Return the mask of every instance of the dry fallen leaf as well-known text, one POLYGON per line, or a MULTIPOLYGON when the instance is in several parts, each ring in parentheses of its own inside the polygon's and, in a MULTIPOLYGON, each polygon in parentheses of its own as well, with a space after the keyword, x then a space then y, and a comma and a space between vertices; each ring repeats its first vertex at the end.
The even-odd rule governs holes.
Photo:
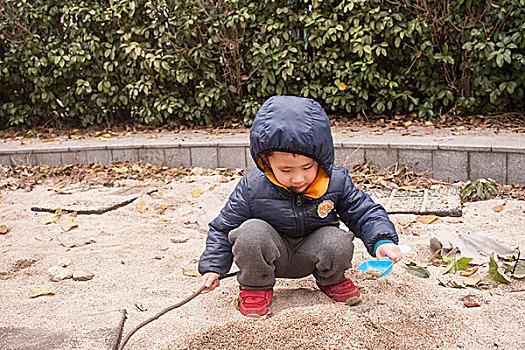
POLYGON ((59 219, 61 215, 59 214, 50 214, 44 218, 39 220, 38 222, 41 224, 48 225, 46 224, 54 223, 59 219))
POLYGON ((480 266, 477 266, 473 268, 465 271, 461 271, 460 274, 462 276, 468 277, 472 275, 478 271, 479 267, 480 266))
POLYGON ((462 298, 461 299, 463 302, 465 307, 479 307, 480 305, 480 303, 476 301, 473 297, 469 295, 462 298))
POLYGON ((48 288, 46 287, 41 287, 36 289, 31 292, 29 297, 31 298, 35 298, 40 296, 51 295, 55 295, 56 293, 48 288))
POLYGON ((400 190, 411 191, 416 190, 416 186, 411 185, 409 186, 403 186, 398 188, 398 190, 400 190))
POLYGON ((101 231, 99 234, 99 236, 112 236, 112 234, 110 233, 104 232, 106 231, 101 231))
POLYGON ((172 243, 184 243, 188 241, 190 239, 188 238, 172 238, 170 239, 172 243))
POLYGON ((5 225, 0 225, 0 234, 7 234, 9 230, 9 228, 5 225))
POLYGON ((483 280, 479 274, 475 274, 471 276, 466 278, 463 280, 463 284, 466 286, 475 286, 480 282, 483 280))
POLYGON ((59 266, 65 267, 69 266, 72 262, 72 259, 70 257, 66 257, 61 259, 57 262, 59 266))
POLYGON ((190 277, 200 277, 201 275, 201 274, 193 270, 188 269, 184 268, 182 268, 183 272, 183 275, 190 277))
POLYGON ((240 310, 240 298, 235 298, 234 301, 234 305, 237 310, 240 310))
POLYGON ((504 208, 506 204, 507 203, 501 203, 503 204, 493 207, 493 210, 496 212, 501 212, 504 208))
POLYGON ((406 226, 410 224, 411 223, 412 223, 417 221, 414 219, 407 219, 397 218, 397 223, 403 226, 406 226))
POLYGON ((162 215, 163 215, 168 208, 172 207, 172 205, 157 205, 154 210, 157 214, 162 215))
POLYGON ((148 209, 148 204, 141 198, 138 202, 136 206, 137 210, 141 213, 143 213, 147 211, 148 209))
POLYGON ((220 184, 216 184, 212 185, 209 189, 208 187, 208 191, 210 191, 210 192, 214 190, 216 188, 220 186, 220 184))
POLYGON ((187 182, 190 183, 196 182, 197 180, 195 177, 191 176, 187 178, 187 182))
POLYGON ((197 189, 192 192, 192 196, 193 198, 197 198, 201 196, 204 192, 204 191, 200 189, 197 189))
POLYGON ((78 227, 78 224, 74 223, 74 219, 73 218, 69 218, 63 221, 57 222, 57 224, 60 224, 64 232, 66 232, 70 231, 70 230, 78 227))
POLYGON ((416 219, 416 221, 424 224, 430 224, 437 220, 439 218, 435 215, 431 214, 431 215, 418 216, 416 219))

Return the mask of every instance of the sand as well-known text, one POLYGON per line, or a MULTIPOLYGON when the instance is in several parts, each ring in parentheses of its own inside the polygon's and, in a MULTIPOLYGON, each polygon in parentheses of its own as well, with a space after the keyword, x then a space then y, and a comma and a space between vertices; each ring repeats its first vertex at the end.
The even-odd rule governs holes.
MULTIPOLYGON (((35 186, 33 190, 2 190, 0 199, 1 225, 6 225, 10 232, 0 236, 0 327, 12 327, 60 334, 88 334, 99 325, 78 321, 81 316, 126 309, 128 314, 124 329, 124 335, 142 321, 191 294, 200 286, 200 278, 183 275, 183 268, 194 271, 205 245, 206 233, 193 219, 203 213, 192 193, 196 190, 210 191, 222 200, 226 199, 238 180, 220 182, 221 176, 200 176, 182 177, 167 183, 159 181, 117 181, 113 187, 94 186, 72 183, 62 188, 49 181, 35 186), (137 207, 138 201, 101 215, 80 215, 72 218, 78 227, 66 232, 56 223, 44 225, 38 221, 50 214, 31 212, 31 206, 55 208, 100 208, 141 195, 152 189, 159 191, 141 197, 148 209, 141 213, 137 207), (66 280, 51 282, 48 270, 65 258, 71 258, 71 270, 85 270, 95 275, 90 281, 66 280), (47 287, 56 294, 31 298, 29 293, 40 287, 47 287), (155 206, 168 206, 163 213, 155 212, 155 206)), ((517 280, 488 289, 467 288, 460 289, 441 286, 453 279, 460 284, 464 276, 439 274, 443 267, 429 266, 430 278, 422 279, 406 273, 406 259, 395 265, 391 274, 379 279, 349 271, 363 295, 363 301, 356 306, 350 307, 334 303, 318 290, 312 277, 293 280, 278 279, 270 317, 258 320, 245 319, 233 306, 239 289, 235 277, 223 280, 220 287, 165 315, 137 332, 130 340, 125 349, 458 349, 524 349, 525 342, 525 280, 517 280), (468 296, 478 303, 478 307, 465 307, 463 299, 468 296)), ((442 229, 457 233, 473 232, 488 236, 501 243, 525 250, 525 201, 492 200, 465 204, 462 218, 441 218, 430 224, 412 223, 407 226, 398 225, 401 243, 410 246, 413 259, 424 264, 432 256, 428 246, 432 234, 442 229), (492 208, 505 202, 502 212, 495 212, 492 208)), ((369 257, 360 241, 356 241, 355 266, 369 257)), ((59 349, 90 348, 79 342, 74 345, 61 344, 59 349)), ((392 221, 414 219, 409 215, 392 215, 392 221)), ((481 266, 479 274, 486 275, 487 267, 481 266)), ((61 220, 72 217, 64 214, 61 220)))

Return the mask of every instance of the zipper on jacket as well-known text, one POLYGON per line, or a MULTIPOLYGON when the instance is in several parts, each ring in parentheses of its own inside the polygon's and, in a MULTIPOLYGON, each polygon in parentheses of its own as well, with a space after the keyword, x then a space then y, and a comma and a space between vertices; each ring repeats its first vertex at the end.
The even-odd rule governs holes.
POLYGON ((303 206, 303 201, 301 197, 300 196, 296 196, 297 214, 298 228, 300 233, 304 235, 305 227, 305 209, 303 206))

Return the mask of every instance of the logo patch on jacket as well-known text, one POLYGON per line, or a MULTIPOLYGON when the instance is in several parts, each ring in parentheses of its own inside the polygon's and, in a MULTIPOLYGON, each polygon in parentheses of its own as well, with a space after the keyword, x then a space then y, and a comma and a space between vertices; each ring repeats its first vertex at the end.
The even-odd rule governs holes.
POLYGON ((327 217, 334 207, 334 203, 330 200, 326 200, 322 202, 318 205, 318 207, 317 212, 320 218, 324 218, 327 217))

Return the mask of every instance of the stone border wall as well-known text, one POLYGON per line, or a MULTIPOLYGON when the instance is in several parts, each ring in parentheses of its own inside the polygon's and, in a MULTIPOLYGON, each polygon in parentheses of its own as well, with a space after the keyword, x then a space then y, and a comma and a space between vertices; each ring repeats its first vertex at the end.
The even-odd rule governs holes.
MULTIPOLYGON (((334 142, 336 164, 349 167, 366 159, 383 168, 396 163, 413 167, 417 172, 425 172, 437 179, 454 182, 490 177, 499 183, 506 184, 516 183, 525 184, 525 141, 523 147, 510 145, 502 146, 475 144, 392 142, 387 143, 375 142, 339 142, 334 142)), ((247 141, 205 141, 201 142, 138 143, 124 142, 89 145, 66 145, 23 148, 0 148, 0 164, 6 166, 47 164, 51 166, 80 163, 87 164, 99 163, 104 165, 126 161, 171 166, 195 166, 207 168, 251 168, 255 165, 251 158, 247 141)))

